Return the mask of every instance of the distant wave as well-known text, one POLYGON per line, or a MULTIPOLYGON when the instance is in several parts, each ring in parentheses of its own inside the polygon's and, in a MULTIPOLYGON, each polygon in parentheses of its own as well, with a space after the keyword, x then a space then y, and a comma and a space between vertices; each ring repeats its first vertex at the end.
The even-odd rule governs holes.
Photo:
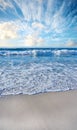
POLYGON ((45 49, 36 49, 28 50, 30 49, 26 50, 20 50, 22 51, 18 50, 0 50, 0 56, 5 56, 18 55, 22 55, 23 56, 24 55, 29 56, 27 55, 32 56, 60 56, 63 55, 61 56, 68 55, 77 55, 77 50, 75 49, 70 49, 72 50, 68 49, 47 49, 49 50, 45 49))
POLYGON ((63 49, 61 50, 55 50, 54 49, 53 54, 58 55, 76 55, 77 54, 77 50, 73 50, 63 49))

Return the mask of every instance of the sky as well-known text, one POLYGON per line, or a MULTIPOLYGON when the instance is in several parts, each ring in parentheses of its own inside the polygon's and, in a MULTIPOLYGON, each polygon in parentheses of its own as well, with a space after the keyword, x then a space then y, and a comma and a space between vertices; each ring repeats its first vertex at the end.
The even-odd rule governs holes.
POLYGON ((17 47, 15 48, 22 47, 77 47, 77 0, 0 0, 0 48, 3 47, 17 47))

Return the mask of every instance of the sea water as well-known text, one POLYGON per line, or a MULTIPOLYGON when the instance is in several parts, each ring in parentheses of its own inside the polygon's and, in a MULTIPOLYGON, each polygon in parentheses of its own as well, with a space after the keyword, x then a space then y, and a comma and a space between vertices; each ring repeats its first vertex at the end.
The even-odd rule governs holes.
POLYGON ((59 91, 64 91, 72 89, 77 89, 77 49, 75 48, 69 48, 71 49, 65 48, 28 48, 10 49, 6 48, 4 49, 0 49, 0 96, 7 95, 26 94, 30 94, 28 95, 42 93, 46 92, 59 91))

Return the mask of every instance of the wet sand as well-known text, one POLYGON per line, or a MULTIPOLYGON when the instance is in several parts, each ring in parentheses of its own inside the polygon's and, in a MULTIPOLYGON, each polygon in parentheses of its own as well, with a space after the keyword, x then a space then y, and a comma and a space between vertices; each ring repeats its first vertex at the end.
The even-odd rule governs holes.
POLYGON ((6 96, 0 98, 0 130, 77 130, 77 90, 74 91, 70 90, 72 91, 62 92, 54 92, 42 94, 27 96, 29 95, 6 96))

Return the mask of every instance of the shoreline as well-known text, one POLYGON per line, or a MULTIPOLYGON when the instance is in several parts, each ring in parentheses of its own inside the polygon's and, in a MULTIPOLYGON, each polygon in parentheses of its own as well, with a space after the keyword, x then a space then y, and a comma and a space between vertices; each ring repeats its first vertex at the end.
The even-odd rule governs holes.
POLYGON ((23 95, 23 93, 15 94, 1 95, 0 96, 0 100, 1 98, 10 97, 23 96, 34 96, 41 95, 48 94, 52 93, 50 94, 55 93, 64 93, 72 91, 77 91, 77 89, 66 89, 68 90, 57 91, 53 91, 41 92, 33 94, 28 94, 24 93, 23 95))
POLYGON ((60 92, 54 92, 42 93, 34 95, 18 95, 10 96, 12 95, 1 97, 0 98, 0 130, 74 130, 72 129, 77 130, 77 100, 76 102, 77 96, 77 90, 68 90, 70 91, 60 92))

